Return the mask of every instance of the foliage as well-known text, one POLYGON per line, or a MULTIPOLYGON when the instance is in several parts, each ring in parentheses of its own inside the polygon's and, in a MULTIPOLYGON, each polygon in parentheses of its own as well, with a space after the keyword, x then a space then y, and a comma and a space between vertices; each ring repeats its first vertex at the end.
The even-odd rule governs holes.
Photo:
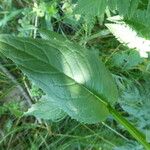
POLYGON ((95 0, 91 1, 87 0, 36 0, 32 1, 26 0, 5 0, 0 2, 0 39, 0 71, 0 149, 86 149, 93 149, 124 150, 128 149, 135 150, 144 150, 143 146, 149 150, 149 131, 150 127, 149 110, 149 78, 150 64, 149 60, 150 42, 150 32, 149 28, 150 24, 150 0, 95 0), (96 123, 91 125, 82 123, 96 123), (27 110, 23 116, 23 110, 27 110), (80 123, 74 120, 75 119, 81 122, 80 123), (120 125, 116 121, 121 123, 120 125))
POLYGON ((90 53, 90 51, 81 47, 78 45, 67 41, 49 40, 50 41, 36 39, 36 40, 24 38, 14 38, 10 36, 0 36, 0 49, 3 54, 12 59, 25 74, 37 85, 44 90, 50 100, 55 104, 66 112, 72 117, 80 121, 88 123, 94 123, 103 120, 108 115, 108 111, 105 105, 105 98, 107 102, 114 103, 117 98, 117 90, 111 76, 102 63, 97 57, 94 53, 90 53), (95 111, 91 111, 91 107, 95 111), (94 67, 91 66, 94 65, 94 67), (86 102, 86 108, 85 104, 86 102))
POLYGON ((131 30, 133 29, 128 26, 128 25, 123 22, 118 22, 120 23, 112 24, 106 24, 106 25, 110 30, 116 37, 120 42, 126 44, 129 48, 133 49, 137 49, 139 52, 141 56, 142 57, 146 57, 147 59, 148 55, 149 54, 147 54, 150 50, 149 51, 150 47, 150 41, 145 39, 146 38, 139 37, 136 32, 137 31, 131 30))
POLYGON ((55 105, 54 104, 52 101, 48 100, 49 99, 45 96, 44 96, 35 104, 33 104, 31 108, 30 107, 26 113, 25 111, 25 115, 33 115, 38 118, 48 120, 57 121, 57 120, 62 118, 65 117, 65 113, 55 105))
POLYGON ((122 51, 117 53, 113 55, 110 61, 110 64, 114 67, 116 67, 123 70, 130 70, 135 68, 136 69, 138 65, 142 64, 144 61, 140 56, 138 52, 133 50, 134 51, 128 50, 124 51, 122 51))

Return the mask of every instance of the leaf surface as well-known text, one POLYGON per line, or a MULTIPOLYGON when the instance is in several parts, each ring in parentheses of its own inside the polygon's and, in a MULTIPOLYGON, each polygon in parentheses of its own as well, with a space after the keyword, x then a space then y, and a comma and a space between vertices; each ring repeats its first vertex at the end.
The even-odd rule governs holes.
POLYGON ((83 14, 87 16, 93 16, 91 17, 99 16, 103 15, 103 14, 105 11, 107 3, 107 0, 91 0, 93 1, 89 0, 79 0, 77 4, 76 13, 83 14))
POLYGON ((118 97, 117 90, 116 86, 109 71, 105 67, 97 55, 82 47, 77 44, 67 41, 59 41, 54 39, 48 40, 39 39, 25 38, 14 37, 6 35, 0 35, 0 52, 4 54, 7 57, 13 60, 24 73, 38 86, 48 95, 49 99, 55 103, 58 107, 68 114, 73 118, 86 123, 95 123, 104 120, 109 114, 107 107, 107 102, 114 104, 118 97))
POLYGON ((52 102, 53 101, 48 100, 48 98, 44 96, 44 97, 41 98, 43 99, 39 99, 41 100, 31 106, 31 109, 30 107, 26 113, 25 111, 25 115, 32 115, 38 118, 48 120, 57 121, 58 119, 65 118, 63 117, 67 115, 52 102))

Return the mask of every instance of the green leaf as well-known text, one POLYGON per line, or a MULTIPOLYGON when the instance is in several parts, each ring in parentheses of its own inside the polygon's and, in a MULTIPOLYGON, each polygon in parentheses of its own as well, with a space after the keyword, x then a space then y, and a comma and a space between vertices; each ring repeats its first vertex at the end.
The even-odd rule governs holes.
POLYGON ((42 38, 48 40, 52 40, 63 41, 67 41, 67 38, 63 37, 62 35, 52 31, 48 30, 49 31, 45 30, 43 30, 43 29, 39 31, 42 38))
POLYGON ((6 26, 6 24, 18 15, 24 10, 15 10, 11 12, 9 12, 9 14, 4 16, 4 18, 0 20, 0 27, 2 27, 6 26))
POLYGON ((42 97, 40 101, 39 101, 35 104, 32 105, 31 108, 30 107, 26 113, 25 111, 25 115, 32 115, 38 118, 48 120, 57 121, 57 120, 62 118, 67 115, 62 111, 62 110, 57 107, 57 105, 55 105, 52 101, 48 100, 48 98, 44 96, 45 97, 42 97))
POLYGON ((128 14, 129 19, 130 18, 136 13, 140 0, 131 0, 129 9, 128 14))
POLYGON ((132 28, 138 32, 138 34, 146 39, 149 39, 150 41, 150 28, 149 30, 150 22, 150 15, 147 14, 147 11, 143 10, 137 10, 136 13, 131 17, 133 18, 127 19, 124 21, 132 27, 132 28))
POLYGON ((5 35, 0 35, 0 52, 4 54, 7 57, 13 60, 24 73, 38 86, 48 95, 49 99, 57 105, 61 109, 68 114, 73 118, 86 123, 95 123, 104 120, 109 114, 107 107, 108 101, 110 104, 114 104, 118 97, 117 89, 115 84, 109 71, 105 67, 96 54, 86 49, 81 47, 77 44, 68 41, 48 40, 25 38, 14 37, 5 35))
POLYGON ((77 7, 75 12, 81 14, 83 14, 87 16, 93 16, 91 17, 99 16, 103 15, 103 14, 105 11, 107 3, 107 0, 91 0, 93 1, 89 0, 79 0, 77 4, 77 7))
POLYGON ((112 9, 112 11, 117 9, 117 0, 108 0, 108 6, 111 11, 112 9))
POLYGON ((139 1, 141 0, 108 0, 108 6, 111 11, 117 11, 119 15, 123 16, 127 16, 130 17, 134 14, 138 7, 139 1))
POLYGON ((143 60, 140 56, 138 52, 133 50, 134 51, 128 50, 130 51, 125 51, 119 52, 113 55, 111 59, 111 63, 112 65, 120 68, 124 70, 134 69, 136 66, 143 62, 143 60))
POLYGON ((117 10, 118 10, 120 15, 126 15, 128 13, 128 9, 130 6, 130 0, 117 0, 117 10))

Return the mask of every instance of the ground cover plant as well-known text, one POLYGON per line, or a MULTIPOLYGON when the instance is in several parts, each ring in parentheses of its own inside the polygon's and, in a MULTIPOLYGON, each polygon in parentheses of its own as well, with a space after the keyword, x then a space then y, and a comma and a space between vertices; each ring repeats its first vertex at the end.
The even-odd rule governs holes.
POLYGON ((97 149, 112 150, 150 150, 150 119, 149 115, 150 111, 149 77, 150 65, 149 59, 150 43, 150 0, 79 0, 4 0, 0 2, 0 57, 1 61, 0 68, 0 125, 0 149, 44 149, 61 149, 89 149, 93 150, 97 149))

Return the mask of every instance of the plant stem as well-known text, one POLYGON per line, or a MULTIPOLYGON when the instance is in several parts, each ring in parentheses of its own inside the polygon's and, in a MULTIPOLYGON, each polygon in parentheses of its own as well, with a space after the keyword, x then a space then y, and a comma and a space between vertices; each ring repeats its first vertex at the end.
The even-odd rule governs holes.
POLYGON ((150 150, 150 145, 146 140, 146 138, 144 134, 138 130, 137 129, 136 127, 135 127, 131 124, 124 118, 117 112, 119 111, 117 111, 109 105, 108 104, 108 108, 110 113, 120 124, 124 126, 129 133, 138 141, 144 146, 146 150, 150 150))

